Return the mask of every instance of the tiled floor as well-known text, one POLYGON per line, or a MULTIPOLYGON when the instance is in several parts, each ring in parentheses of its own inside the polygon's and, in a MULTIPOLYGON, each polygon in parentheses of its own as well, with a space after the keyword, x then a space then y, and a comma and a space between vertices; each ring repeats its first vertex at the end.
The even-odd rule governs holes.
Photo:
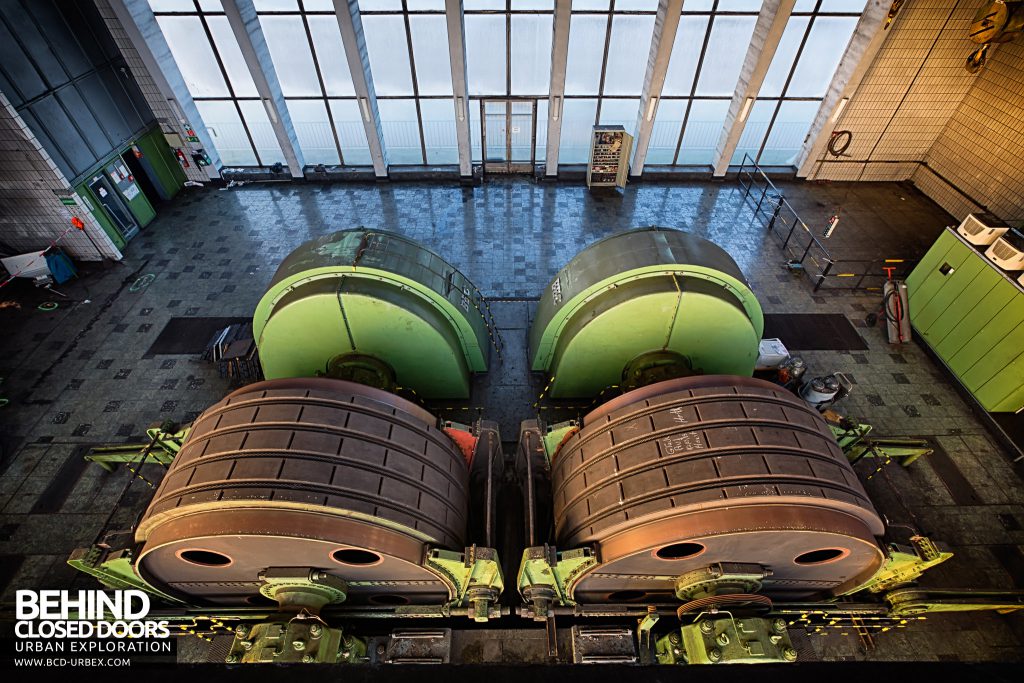
MULTIPOLYGON (((734 183, 640 184, 619 195, 592 195, 580 187, 509 180, 469 189, 440 185, 261 185, 232 189, 191 189, 160 211, 160 216, 129 246, 124 262, 91 272, 63 288, 69 299, 49 296, 20 283, 0 291, 0 301, 17 301, 22 308, 0 308, 0 395, 11 400, 0 412, 0 585, 7 600, 15 588, 90 584, 64 564, 70 550, 91 543, 101 529, 127 529, 147 498, 147 480, 120 496, 129 474, 79 464, 82 445, 138 439, 148 424, 166 419, 188 421, 229 388, 213 367, 187 356, 142 357, 171 316, 250 316, 279 261, 301 242, 334 230, 363 225, 402 232, 444 255, 490 297, 507 345, 506 361, 477 382, 471 404, 500 422, 505 440, 514 440, 518 422, 531 416, 538 380, 526 373, 525 340, 534 300, 560 267, 590 242, 631 227, 655 224, 688 230, 717 242, 735 257, 767 313, 844 313, 858 328, 870 348, 862 352, 805 352, 812 372, 847 371, 858 384, 841 408, 885 434, 933 437, 973 489, 952 493, 926 458, 905 469, 890 465, 867 483, 896 540, 905 540, 910 526, 950 545, 957 557, 926 575, 930 587, 1023 588, 1024 492, 1019 473, 924 351, 914 344, 891 348, 880 329, 865 327, 864 317, 879 305, 877 294, 814 293, 805 278, 787 271, 776 242, 752 221, 751 208, 734 183), (61 307, 49 314, 35 309, 44 298, 57 298, 61 307), (109 516, 120 497, 121 511, 109 516)), ((781 185, 794 207, 816 233, 838 208, 843 219, 827 246, 844 259, 917 258, 952 219, 913 189, 899 184, 781 185)), ((830 659, 1022 659, 1024 617, 981 614, 937 616, 879 636, 869 651, 855 636, 818 638, 812 642, 819 656, 830 659)), ((159 475, 150 465, 142 474, 149 480, 159 475)), ((875 464, 861 465, 865 477, 875 464)))

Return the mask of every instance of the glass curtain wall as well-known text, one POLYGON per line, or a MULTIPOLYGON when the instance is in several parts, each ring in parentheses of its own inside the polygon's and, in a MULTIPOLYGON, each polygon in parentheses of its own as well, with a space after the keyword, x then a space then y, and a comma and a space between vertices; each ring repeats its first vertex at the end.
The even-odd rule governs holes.
POLYGON ((219 0, 150 0, 150 5, 182 75, 225 166, 268 166, 285 160, 267 114, 219 0))
POLYGON ((751 109, 731 163, 740 164, 746 153, 762 165, 793 166, 866 3, 862 0, 798 0, 754 104, 751 109))
POLYGON ((550 79, 554 0, 464 0, 464 16, 468 87, 473 161, 481 162, 481 135, 480 108, 482 99, 528 98, 537 99, 536 126, 536 160, 544 161, 547 127, 547 111, 550 79))
POLYGON ((658 104, 646 161, 649 165, 711 165, 761 6, 761 0, 685 0, 674 44, 661 99, 658 104))
POLYGON ((574 0, 571 15, 559 155, 559 162, 567 165, 588 162, 592 126, 597 125, 621 125, 631 134, 635 134, 639 105, 654 29, 658 0, 574 0))
POLYGON ((332 0, 253 0, 260 24, 305 162, 309 165, 371 165, 370 153, 332 0))

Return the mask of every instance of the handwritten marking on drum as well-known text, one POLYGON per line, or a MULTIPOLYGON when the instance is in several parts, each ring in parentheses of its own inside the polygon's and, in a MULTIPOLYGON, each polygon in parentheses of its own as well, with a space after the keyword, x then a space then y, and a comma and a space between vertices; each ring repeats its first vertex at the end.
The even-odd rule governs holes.
POLYGON ((703 435, 699 433, 686 433, 667 436, 661 440, 664 451, 667 455, 671 455, 691 451, 705 449, 706 446, 703 435))

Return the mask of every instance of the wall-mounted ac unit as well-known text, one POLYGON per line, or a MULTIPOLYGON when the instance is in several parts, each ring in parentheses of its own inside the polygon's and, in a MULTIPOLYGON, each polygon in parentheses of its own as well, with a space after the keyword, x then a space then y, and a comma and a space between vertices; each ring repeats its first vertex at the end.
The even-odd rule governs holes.
POLYGON ((993 243, 985 252, 985 256, 996 265, 1004 270, 1011 271, 1017 271, 1024 270, 1024 236, 1019 235, 1014 230, 996 239, 993 243))
POLYGON ((1004 234, 1009 230, 1009 226, 987 212, 978 214, 969 214, 957 228, 957 232, 970 243, 979 246, 991 245, 996 239, 1004 234))

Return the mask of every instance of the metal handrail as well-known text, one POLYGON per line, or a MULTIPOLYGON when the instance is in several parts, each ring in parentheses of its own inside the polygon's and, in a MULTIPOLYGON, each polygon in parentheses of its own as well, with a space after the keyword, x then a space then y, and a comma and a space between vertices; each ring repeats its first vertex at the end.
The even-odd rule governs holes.
POLYGON ((744 155, 738 174, 738 182, 745 192, 745 199, 750 198, 752 193, 756 194, 755 185, 762 188, 754 210, 755 218, 767 217, 766 230, 781 240, 782 249, 789 259, 788 264, 792 267, 799 267, 812 279, 816 292, 828 276, 835 262, 830 253, 812 232, 782 193, 748 154, 744 155), (775 229, 781 225, 784 237, 775 229), (806 239, 806 243, 801 245, 801 235, 806 239))

